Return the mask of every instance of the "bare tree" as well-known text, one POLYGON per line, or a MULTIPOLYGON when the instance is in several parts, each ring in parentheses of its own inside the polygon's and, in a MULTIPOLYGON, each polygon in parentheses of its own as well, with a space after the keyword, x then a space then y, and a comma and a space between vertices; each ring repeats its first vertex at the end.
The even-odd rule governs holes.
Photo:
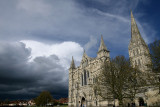
POLYGON ((130 61, 123 56, 118 56, 113 59, 112 59, 108 62, 104 62, 103 66, 102 67, 102 71, 99 75, 95 86, 93 87, 97 90, 97 94, 101 96, 104 99, 118 99, 119 101, 119 105, 122 106, 123 106, 123 102, 125 98, 129 98, 130 100, 134 102, 135 96, 138 92, 139 93, 146 91, 147 85, 146 78, 146 74, 140 71, 136 68, 132 68, 130 65, 130 61))
POLYGON ((153 84, 155 87, 159 88, 159 95, 160 93, 160 40, 155 40, 154 42, 150 44, 150 49, 152 61, 152 65, 149 67, 152 67, 152 69, 155 74, 155 80, 153 84))

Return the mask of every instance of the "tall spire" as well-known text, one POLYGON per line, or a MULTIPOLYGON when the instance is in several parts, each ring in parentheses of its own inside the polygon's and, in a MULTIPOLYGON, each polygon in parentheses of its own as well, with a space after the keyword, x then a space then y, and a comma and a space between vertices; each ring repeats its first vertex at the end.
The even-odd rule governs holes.
POLYGON ((146 44, 140 33, 137 25, 132 12, 131 10, 131 39, 134 41, 138 41, 139 40, 144 44, 146 44))
POLYGON ((101 34, 101 41, 99 49, 99 51, 106 50, 107 50, 107 49, 104 43, 103 36, 101 34))
POLYGON ((132 9, 131 12, 131 18, 135 18, 133 16, 132 9))
POLYGON ((131 37, 140 36, 140 34, 135 20, 133 14, 131 10, 131 37))
POLYGON ((141 38, 142 40, 142 38, 137 25, 132 12, 131 10, 131 38, 141 38))
POLYGON ((75 69, 75 65, 74 60, 72 55, 72 61, 70 67, 70 69, 75 69))
POLYGON ((130 43, 128 47, 129 51, 129 55, 132 66, 134 67, 138 65, 138 69, 144 71, 145 71, 149 70, 148 66, 146 65, 151 64, 151 59, 150 57, 148 45, 146 44, 140 33, 137 25, 132 12, 131 10, 131 39, 130 43))

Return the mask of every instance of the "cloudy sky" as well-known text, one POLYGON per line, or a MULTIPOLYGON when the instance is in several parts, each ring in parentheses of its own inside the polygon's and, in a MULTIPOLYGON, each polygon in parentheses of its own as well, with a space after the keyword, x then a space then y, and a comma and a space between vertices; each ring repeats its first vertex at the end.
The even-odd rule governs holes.
POLYGON ((102 34, 107 47, 110 52, 111 57, 114 57, 118 55, 123 55, 128 57, 128 46, 131 35, 130 28, 130 10, 132 10, 142 36, 148 44, 159 38, 160 32, 159 33, 160 23, 160 9, 158 1, 148 0, 0 0, 0 71, 0 99, 28 99, 36 97, 41 91, 46 90, 50 91, 54 98, 67 97, 68 91, 68 69, 71 61, 71 57, 74 56, 77 67, 80 62, 83 53, 83 49, 85 49, 88 56, 95 57, 100 43, 100 37, 102 34))

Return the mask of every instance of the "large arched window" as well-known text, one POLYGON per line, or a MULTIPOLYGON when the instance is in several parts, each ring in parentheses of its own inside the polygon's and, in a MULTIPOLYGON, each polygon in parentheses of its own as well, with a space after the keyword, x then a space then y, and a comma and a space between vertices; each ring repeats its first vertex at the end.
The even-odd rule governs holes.
POLYGON ((81 84, 83 87, 83 74, 81 74, 81 84))
POLYGON ((87 73, 84 69, 84 85, 87 85, 87 73))

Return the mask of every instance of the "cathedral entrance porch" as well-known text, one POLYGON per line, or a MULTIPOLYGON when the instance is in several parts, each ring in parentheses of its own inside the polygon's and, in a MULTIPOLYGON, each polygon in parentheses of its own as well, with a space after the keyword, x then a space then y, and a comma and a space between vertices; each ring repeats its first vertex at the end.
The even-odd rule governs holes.
POLYGON ((79 107, 86 107, 86 102, 84 97, 82 97, 81 102, 81 106, 79 107))
POLYGON ((145 105, 144 102, 143 98, 141 96, 139 99, 139 106, 144 106, 145 105))

